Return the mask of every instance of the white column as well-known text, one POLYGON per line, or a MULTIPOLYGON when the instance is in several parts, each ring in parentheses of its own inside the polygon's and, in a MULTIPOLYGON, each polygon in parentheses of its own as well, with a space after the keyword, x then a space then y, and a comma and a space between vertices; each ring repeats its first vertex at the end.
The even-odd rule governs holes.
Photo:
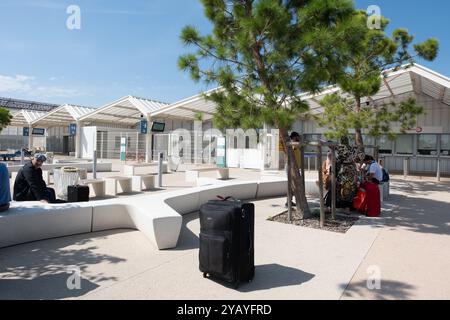
POLYGON ((260 165, 260 169, 263 173, 265 170, 265 165, 267 157, 267 137, 268 139, 267 130, 265 126, 264 129, 259 131, 259 142, 258 147, 260 151, 260 157, 261 161, 260 165))
POLYGON ((151 129, 152 125, 151 124, 152 120, 150 116, 147 116, 148 126, 148 128, 146 138, 146 163, 151 163, 153 159, 152 158, 152 152, 153 148, 152 143, 152 134, 151 129))
POLYGON ((32 136, 33 127, 31 126, 29 126, 29 137, 28 150, 29 148, 30 152, 33 147, 33 134, 32 136))
POLYGON ((82 123, 78 121, 76 123, 77 129, 76 127, 75 145, 75 158, 80 159, 82 158, 82 154, 81 137, 81 131, 82 123))
POLYGON ((203 161, 202 150, 203 152, 203 122, 201 121, 194 121, 194 163, 197 164, 201 164, 203 161))

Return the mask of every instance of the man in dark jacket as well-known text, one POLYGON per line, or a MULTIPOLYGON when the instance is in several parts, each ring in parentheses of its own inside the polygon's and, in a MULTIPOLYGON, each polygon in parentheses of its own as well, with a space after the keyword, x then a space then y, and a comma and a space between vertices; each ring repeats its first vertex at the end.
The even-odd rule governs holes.
POLYGON ((48 188, 42 176, 42 165, 47 160, 45 156, 41 154, 36 154, 31 162, 27 163, 19 172, 16 178, 14 186, 14 200, 19 202, 26 201, 40 201, 46 203, 56 203, 56 197, 54 189, 48 188))

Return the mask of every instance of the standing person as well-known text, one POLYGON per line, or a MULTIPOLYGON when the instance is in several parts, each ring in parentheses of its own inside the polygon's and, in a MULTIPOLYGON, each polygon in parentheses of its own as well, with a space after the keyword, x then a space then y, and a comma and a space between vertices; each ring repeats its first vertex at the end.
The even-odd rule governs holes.
POLYGON ((10 189, 9 172, 5 164, 1 163, 0 164, 0 212, 3 212, 9 210, 11 198, 10 189))
POLYGON ((327 155, 327 159, 323 162, 322 167, 323 176, 324 182, 325 195, 324 199, 325 201, 326 213, 331 213, 332 199, 333 196, 332 191, 331 171, 332 169, 332 152, 330 151, 327 155))
MULTIPOLYGON (((299 170, 301 170, 301 150, 300 146, 292 146, 293 151, 294 153, 295 161, 299 170)), ((297 132, 292 132, 290 136, 290 138, 291 142, 296 143, 300 143, 301 141, 301 137, 299 133, 297 132)), ((291 206, 294 207, 296 207, 296 203, 292 202, 291 206)), ((287 209, 288 205, 286 202, 286 207, 287 209)))
POLYGON ((379 186, 383 179, 383 170, 379 164, 375 160, 372 156, 367 155, 364 159, 364 163, 366 167, 367 173, 366 177, 366 181, 362 187, 366 190, 367 196, 367 216, 372 217, 376 217, 380 216, 381 212, 381 198, 379 186))
POLYGON ((51 188, 48 188, 42 176, 42 170, 41 168, 46 159, 45 155, 41 154, 36 154, 32 160, 24 165, 17 175, 14 186, 14 200, 19 202, 28 201, 40 201, 46 203, 56 203, 56 197, 55 190, 51 188))
POLYGON ((348 137, 343 137, 341 140, 341 145, 337 149, 336 169, 337 175, 337 196, 336 200, 337 208, 346 209, 349 214, 353 206, 353 201, 357 194, 358 188, 358 174, 357 163, 362 163, 364 159, 364 153, 360 151, 357 147, 351 147, 348 137))

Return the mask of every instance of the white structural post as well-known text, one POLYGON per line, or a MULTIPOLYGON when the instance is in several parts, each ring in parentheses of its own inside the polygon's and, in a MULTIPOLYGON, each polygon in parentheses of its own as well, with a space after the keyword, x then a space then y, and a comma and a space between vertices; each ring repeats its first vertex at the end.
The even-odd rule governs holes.
POLYGON ((158 156, 158 178, 157 187, 160 188, 162 187, 162 183, 163 165, 163 159, 164 155, 163 153, 159 153, 158 156))
POLYGON ((437 181, 440 182, 441 180, 441 160, 439 156, 438 155, 437 162, 437 181))
POLYGON ((203 152, 203 122, 201 121, 194 121, 194 164, 201 164, 203 161, 202 150, 203 152))
POLYGON ((267 145, 268 133, 266 127, 264 127, 264 129, 260 131, 259 132, 259 142, 258 146, 260 149, 261 159, 260 168, 261 172, 264 172, 266 168, 267 156, 267 145))
POLYGON ((77 121, 76 123, 76 127, 75 144, 75 158, 77 159, 81 159, 82 157, 81 151, 82 147, 81 144, 81 122, 77 121))
POLYGON ((31 152, 31 151, 33 147, 33 133, 32 135, 33 127, 31 126, 29 126, 29 134, 28 141, 29 139, 28 148, 30 152, 31 152))
POLYGON ((403 163, 403 168, 404 180, 407 180, 408 174, 409 176, 408 160, 409 160, 408 158, 404 158, 403 163))
POLYGON ((148 126, 146 138, 146 163, 150 163, 153 161, 153 157, 152 153, 153 151, 152 138, 151 126, 152 128, 151 122, 152 120, 150 116, 147 116, 148 126))

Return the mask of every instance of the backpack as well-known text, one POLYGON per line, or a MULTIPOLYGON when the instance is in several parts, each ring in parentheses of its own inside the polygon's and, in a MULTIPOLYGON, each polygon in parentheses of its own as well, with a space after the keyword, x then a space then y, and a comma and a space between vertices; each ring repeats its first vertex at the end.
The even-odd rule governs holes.
POLYGON ((383 168, 382 170, 383 172, 383 178, 382 182, 385 182, 386 183, 390 181, 390 176, 388 172, 383 168))

